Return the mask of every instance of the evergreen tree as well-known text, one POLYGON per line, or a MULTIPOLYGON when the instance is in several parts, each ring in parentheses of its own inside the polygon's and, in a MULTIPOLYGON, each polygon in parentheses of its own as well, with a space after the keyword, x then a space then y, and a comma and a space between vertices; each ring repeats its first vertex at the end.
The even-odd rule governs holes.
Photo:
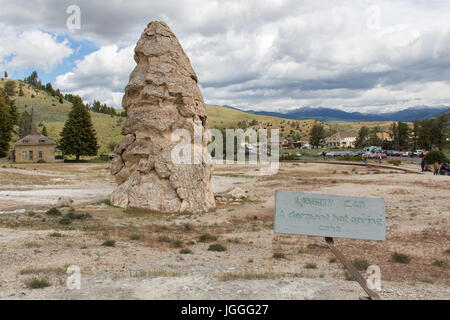
POLYGON ((45 125, 44 124, 42 130, 41 134, 45 136, 49 136, 48 135, 47 129, 45 125))
POLYGON ((310 134, 310 143, 311 145, 316 147, 320 146, 325 138, 325 130, 322 124, 318 123, 312 127, 310 134))
POLYGON ((358 136, 355 142, 355 146, 358 148, 362 148, 366 146, 368 137, 370 132, 368 127, 364 126, 362 126, 359 131, 358 134, 358 136))
POLYGON ((13 126, 10 116, 9 108, 4 100, 3 96, 0 94, 0 157, 5 157, 9 150, 9 144, 11 140, 12 136, 13 126))
POLYGON ((31 114, 26 111, 25 109, 21 115, 18 127, 18 134, 20 139, 30 134, 31 134, 32 128, 32 118, 31 114))
POLYGON ((24 79, 24 83, 25 82, 34 87, 37 86, 38 82, 37 84, 38 75, 36 71, 33 71, 31 75, 28 77, 24 79))
POLYGON ((61 134, 61 139, 59 143, 59 148, 67 155, 75 155, 77 162, 81 156, 96 156, 99 147, 97 142, 96 133, 94 129, 89 111, 80 99, 74 99, 72 110, 69 114, 61 134))
POLYGON ((434 146, 438 148, 438 150, 442 151, 446 143, 446 129, 448 121, 447 115, 443 114, 438 116, 434 119, 432 126, 432 132, 433 142, 434 146))
POLYGON ((399 147, 403 150, 407 150, 409 147, 409 139, 410 129, 407 123, 402 122, 398 122, 397 126, 398 134, 397 133, 398 143, 399 147))
POLYGON ((18 124, 19 117, 18 114, 17 107, 15 103, 15 100, 11 99, 7 93, 7 89, 3 90, 0 87, 0 94, 3 98, 3 103, 5 103, 9 110, 10 118, 11 121, 13 126, 18 124))

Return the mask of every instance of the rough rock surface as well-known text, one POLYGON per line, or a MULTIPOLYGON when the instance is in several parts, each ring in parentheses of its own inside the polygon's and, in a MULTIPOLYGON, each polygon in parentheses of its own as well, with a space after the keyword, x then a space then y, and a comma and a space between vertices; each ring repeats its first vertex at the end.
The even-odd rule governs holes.
POLYGON ((206 148, 211 139, 207 134, 207 115, 205 105, 197 83, 197 77, 188 58, 174 34, 164 22, 154 21, 148 24, 135 48, 135 60, 137 65, 131 74, 123 100, 123 106, 127 114, 127 118, 122 129, 123 139, 115 148, 115 156, 111 166, 111 172, 115 177, 118 186, 111 195, 111 203, 116 206, 125 207, 146 208, 166 213, 183 212, 207 212, 215 207, 214 196, 210 187, 212 168, 206 148), (191 139, 186 144, 191 151, 201 161, 185 164, 173 163, 171 154, 174 147, 179 144, 180 139, 170 139, 176 129, 183 129, 190 133, 191 139), (194 139, 194 132, 204 138, 199 141, 194 139))

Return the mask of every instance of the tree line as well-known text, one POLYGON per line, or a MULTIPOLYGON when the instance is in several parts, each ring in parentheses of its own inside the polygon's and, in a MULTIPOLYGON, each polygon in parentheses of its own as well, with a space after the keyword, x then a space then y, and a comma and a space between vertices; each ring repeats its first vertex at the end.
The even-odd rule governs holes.
POLYGON ((374 145, 380 146, 384 149, 403 150, 415 150, 420 148, 427 150, 437 149, 441 151, 445 148, 448 135, 448 129, 449 119, 445 113, 434 118, 414 121, 412 127, 404 122, 393 122, 387 131, 391 138, 390 140, 382 139, 377 136, 377 133, 384 131, 379 127, 369 128, 365 126, 360 128, 355 144, 357 148, 361 148, 374 145))

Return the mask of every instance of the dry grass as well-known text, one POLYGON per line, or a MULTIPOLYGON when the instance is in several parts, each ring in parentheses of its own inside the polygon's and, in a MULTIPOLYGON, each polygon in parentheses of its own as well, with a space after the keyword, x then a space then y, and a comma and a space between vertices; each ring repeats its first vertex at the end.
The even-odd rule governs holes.
POLYGON ((220 281, 246 280, 264 280, 271 279, 300 277, 302 276, 301 274, 281 273, 274 273, 270 272, 260 273, 243 272, 239 273, 226 273, 216 276, 220 281))
POLYGON ((38 274, 42 274, 51 275, 49 274, 63 275, 66 273, 66 269, 63 267, 28 267, 23 269, 18 273, 21 275, 38 274))

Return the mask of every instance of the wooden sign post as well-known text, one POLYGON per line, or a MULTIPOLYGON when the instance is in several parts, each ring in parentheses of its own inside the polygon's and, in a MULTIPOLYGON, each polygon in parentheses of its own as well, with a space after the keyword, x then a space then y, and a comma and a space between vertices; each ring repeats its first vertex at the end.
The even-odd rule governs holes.
POLYGON ((329 248, 343 264, 368 295, 370 299, 380 299, 379 295, 368 287, 365 280, 353 265, 334 245, 333 237, 385 241, 385 208, 384 199, 363 197, 343 196, 287 191, 276 191, 274 225, 274 233, 323 236, 329 248))

